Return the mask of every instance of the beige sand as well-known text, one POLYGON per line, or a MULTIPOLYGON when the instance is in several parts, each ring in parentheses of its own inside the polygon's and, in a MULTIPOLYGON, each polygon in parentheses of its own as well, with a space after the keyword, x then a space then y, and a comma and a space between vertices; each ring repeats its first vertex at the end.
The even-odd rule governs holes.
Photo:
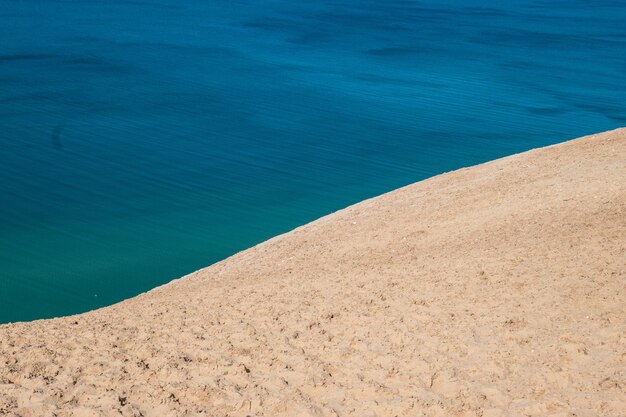
POLYGON ((158 289, 106 309, 66 318, 0 326, 0 415, 19 416, 611 416, 626 417, 626 128, 510 157, 431 178, 335 213, 158 289))

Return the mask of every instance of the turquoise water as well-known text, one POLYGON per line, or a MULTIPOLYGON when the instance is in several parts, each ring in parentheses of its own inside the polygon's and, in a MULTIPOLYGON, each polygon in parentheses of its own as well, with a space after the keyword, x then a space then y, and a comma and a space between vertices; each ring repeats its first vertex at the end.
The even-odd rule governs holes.
POLYGON ((626 125, 626 2, 614 0, 564 1, 256 0, 174 1, 2 0, 0 4, 0 323, 78 313, 122 300, 212 263, 263 240, 355 202, 445 171, 583 135, 626 125))

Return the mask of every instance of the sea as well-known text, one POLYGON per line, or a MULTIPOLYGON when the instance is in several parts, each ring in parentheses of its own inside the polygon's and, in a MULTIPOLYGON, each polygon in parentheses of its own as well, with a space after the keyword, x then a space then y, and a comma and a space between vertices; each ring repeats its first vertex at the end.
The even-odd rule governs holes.
POLYGON ((109 305, 146 291, 344 207, 431 176, 531 149, 626 125, 626 2, 622 0, 315 0, 0 0, 0 324, 75 314, 109 305))

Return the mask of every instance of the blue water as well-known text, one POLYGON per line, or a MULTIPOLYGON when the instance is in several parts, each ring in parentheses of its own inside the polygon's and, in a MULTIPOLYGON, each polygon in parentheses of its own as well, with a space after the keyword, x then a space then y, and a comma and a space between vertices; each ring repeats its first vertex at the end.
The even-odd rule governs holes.
POLYGON ((0 323, 78 313, 122 300, 219 260, 249 246, 355 202, 446 171, 587 134, 626 125, 626 3, 622 0, 574 1, 248 0, 0 0, 0 323))

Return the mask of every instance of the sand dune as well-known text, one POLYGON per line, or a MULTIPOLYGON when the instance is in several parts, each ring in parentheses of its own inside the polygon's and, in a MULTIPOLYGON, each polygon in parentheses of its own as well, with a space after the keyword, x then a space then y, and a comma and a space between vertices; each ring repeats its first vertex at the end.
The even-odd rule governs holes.
POLYGON ((317 416, 626 416, 626 128, 528 152, 432 178, 342 210, 148 293, 104 309, 72 317, 0 326, 0 416, 317 416))

